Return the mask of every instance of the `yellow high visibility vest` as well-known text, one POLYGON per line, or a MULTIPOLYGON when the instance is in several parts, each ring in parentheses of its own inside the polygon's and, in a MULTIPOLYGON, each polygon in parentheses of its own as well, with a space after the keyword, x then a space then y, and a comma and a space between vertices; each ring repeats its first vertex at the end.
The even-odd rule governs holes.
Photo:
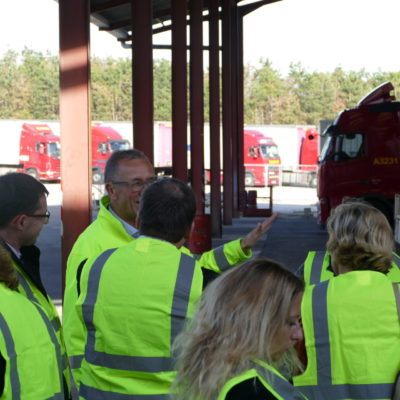
POLYGON ((267 390, 279 400, 307 400, 307 398, 302 394, 291 384, 273 367, 261 361, 257 361, 258 367, 249 370, 236 377, 232 378, 225 383, 218 396, 217 400, 225 400, 226 397, 229 391, 235 386, 246 380, 257 378, 267 390), (260 374, 259 369, 263 369, 265 373, 260 374), (269 375, 270 379, 266 379, 269 375))
POLYGON ((171 384, 175 376, 171 351, 173 341, 183 328, 186 318, 192 315, 196 301, 200 296, 202 291, 203 277, 201 269, 194 258, 184 254, 173 245, 164 241, 145 237, 141 237, 118 249, 107 250, 93 262, 85 266, 82 274, 81 287, 82 291, 77 303, 88 334, 84 358, 81 369, 80 399, 106 400, 120 399, 125 395, 130 396, 150 395, 157 399, 168 399, 171 384))
POLYGON ((64 400, 64 391, 62 379, 62 367, 60 347, 54 331, 46 314, 40 305, 33 303, 21 294, 6 287, 2 282, 0 288, 0 352, 6 363, 6 368, 4 380, 4 389, 0 399, 15 399, 32 400, 45 399, 64 400))
POLYGON ((364 399, 373 400, 391 399, 394 383, 400 368, 400 324, 397 306, 396 294, 399 290, 399 283, 394 283, 384 274, 373 271, 352 271, 315 285, 307 286, 302 301, 302 318, 308 363, 304 373, 294 378, 294 384, 311 399, 340 400, 364 399))

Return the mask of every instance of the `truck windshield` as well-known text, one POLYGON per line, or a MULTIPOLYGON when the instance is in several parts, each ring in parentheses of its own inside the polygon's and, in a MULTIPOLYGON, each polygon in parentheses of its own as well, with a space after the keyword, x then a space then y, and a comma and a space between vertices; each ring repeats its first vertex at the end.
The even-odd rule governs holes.
POLYGON ((327 136, 324 142, 324 144, 321 150, 320 157, 319 155, 319 160, 320 162, 325 160, 331 145, 332 140, 332 136, 330 135, 328 136, 327 136))
POLYGON ((110 143, 111 151, 113 152, 119 150, 128 150, 130 147, 130 145, 128 141, 126 140, 113 140, 108 143, 110 143))
POLYGON ((60 143, 58 142, 50 142, 48 143, 47 144, 47 151, 49 156, 55 159, 59 159, 60 157, 60 143))
POLYGON ((260 147, 262 154, 263 158, 268 159, 270 159, 279 158, 279 154, 278 149, 276 145, 260 145, 260 147))

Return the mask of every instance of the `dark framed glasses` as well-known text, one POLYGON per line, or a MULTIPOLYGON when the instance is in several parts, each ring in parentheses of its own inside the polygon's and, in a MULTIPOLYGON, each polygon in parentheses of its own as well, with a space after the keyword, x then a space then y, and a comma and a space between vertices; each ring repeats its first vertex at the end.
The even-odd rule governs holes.
POLYGON ((49 211, 47 210, 45 214, 24 214, 29 217, 39 218, 43 218, 45 223, 47 224, 49 221, 50 215, 51 215, 49 211))

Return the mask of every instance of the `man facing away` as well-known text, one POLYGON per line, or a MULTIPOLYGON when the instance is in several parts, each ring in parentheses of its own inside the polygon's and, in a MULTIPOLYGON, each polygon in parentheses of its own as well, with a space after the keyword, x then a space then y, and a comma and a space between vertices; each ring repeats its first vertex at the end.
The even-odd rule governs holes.
MULTIPOLYGON (((76 306, 80 318, 84 324, 87 335, 84 358, 81 369, 79 398, 88 400, 125 398, 139 396, 161 399, 169 398, 170 387, 175 375, 173 364, 172 347, 175 338, 180 332, 186 319, 192 316, 196 302, 202 293, 204 281, 204 267, 191 255, 181 250, 189 236, 196 209, 194 192, 181 181, 169 178, 160 180, 149 186, 142 195, 138 222, 140 236, 126 245, 116 249, 110 249, 88 260, 82 271, 80 282, 80 294, 76 306)), ((223 272, 215 267, 216 272, 223 272)))
POLYGON ((48 223, 50 214, 47 208, 47 201, 46 196, 48 192, 44 185, 29 175, 22 173, 10 173, 0 177, 0 245, 10 254, 19 282, 18 291, 35 303, 39 304, 45 311, 55 332, 62 351, 63 362, 64 384, 69 387, 65 392, 69 394, 70 374, 61 327, 60 319, 53 303, 47 293, 41 280, 39 259, 41 251, 34 245, 44 225, 48 223))
MULTIPOLYGON (((96 220, 79 236, 72 249, 67 262, 66 283, 64 299, 63 318, 66 345, 75 381, 78 387, 80 380, 80 366, 82 361, 86 339, 86 333, 74 306, 81 290, 80 283, 81 274, 86 260, 91 257, 97 256, 107 249, 120 247, 129 243, 136 239, 139 233, 136 227, 136 220, 143 191, 147 186, 156 180, 154 168, 143 153, 134 149, 114 152, 107 163, 105 171, 105 187, 108 194, 100 200, 100 209, 96 220)), ((207 273, 211 270, 222 271, 227 268, 243 261, 252 255, 251 249, 260 237, 265 233, 276 216, 274 216, 258 225, 244 238, 238 239, 203 254, 199 261, 200 265, 207 268, 207 273)), ((181 246, 180 251, 190 254, 187 248, 181 246)))

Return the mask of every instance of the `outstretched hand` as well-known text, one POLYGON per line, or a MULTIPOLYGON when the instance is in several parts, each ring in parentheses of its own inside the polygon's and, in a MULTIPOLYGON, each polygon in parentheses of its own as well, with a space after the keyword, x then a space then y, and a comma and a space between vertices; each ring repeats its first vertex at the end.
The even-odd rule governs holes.
POLYGON ((262 222, 257 224, 255 228, 251 231, 242 239, 240 243, 242 250, 246 253, 251 250, 260 238, 271 228, 272 224, 279 214, 275 212, 272 216, 266 219, 262 222))

